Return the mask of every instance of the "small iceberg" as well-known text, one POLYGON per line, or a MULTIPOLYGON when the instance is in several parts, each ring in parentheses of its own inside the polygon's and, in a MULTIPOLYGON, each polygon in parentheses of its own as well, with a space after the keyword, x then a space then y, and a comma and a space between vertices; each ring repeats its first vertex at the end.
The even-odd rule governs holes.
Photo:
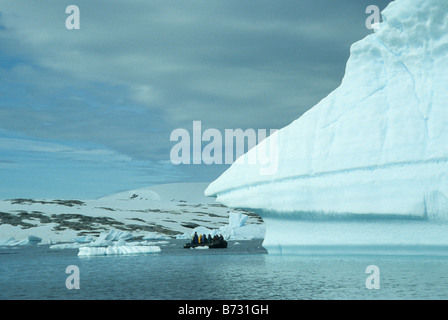
POLYGON ((144 235, 143 240, 167 240, 171 239, 171 236, 163 234, 156 232, 147 232, 145 236, 144 235))
POLYGON ((42 240, 42 238, 35 236, 31 235, 26 238, 21 240, 16 240, 12 237, 7 239, 0 239, 0 246, 30 246, 39 244, 42 240))
POLYGON ((77 243, 89 243, 94 241, 95 239, 91 236, 79 236, 73 239, 73 241, 77 243))
MULTIPOLYGON (((101 233, 98 238, 94 239, 92 239, 93 241, 88 242, 88 238, 77 238, 77 240, 81 240, 83 244, 83 246, 100 247, 106 247, 114 245, 116 242, 121 241, 128 241, 133 239, 133 234, 129 232, 125 231, 117 230, 109 230, 111 231, 101 233)), ((76 241, 79 242, 81 241, 76 241)))
POLYGON ((161 251, 160 247, 156 246, 135 246, 122 245, 118 246, 98 247, 80 247, 79 249, 78 256, 93 256, 114 255, 119 255, 138 254, 157 253, 161 251))
POLYGON ((117 230, 110 230, 109 232, 103 233, 94 241, 80 244, 79 249, 78 256, 93 256, 116 255, 143 254, 160 252, 161 250, 159 246, 149 245, 144 245, 144 243, 130 242, 129 241, 133 240, 133 234, 129 232, 117 230))
POLYGON ((5 239, 0 239, 0 246, 10 246, 17 242, 12 236, 11 238, 5 239))
POLYGON ((53 249, 57 250, 64 249, 77 249, 82 245, 79 243, 63 243, 59 244, 54 244, 49 247, 49 249, 53 249))
POLYGON ((109 241, 128 240, 132 240, 133 238, 133 234, 130 232, 118 230, 110 230, 110 231, 106 233, 102 233, 99 238, 101 240, 109 241))
POLYGON ((201 226, 195 228, 189 233, 184 234, 175 238, 180 239, 191 239, 191 238, 195 232, 199 235, 200 234, 209 234, 213 237, 215 235, 222 235, 224 239, 231 240, 244 240, 263 239, 265 234, 265 226, 261 224, 253 224, 245 225, 249 215, 242 214, 241 212, 230 212, 229 217, 228 224, 221 227, 217 229, 211 229, 201 226))

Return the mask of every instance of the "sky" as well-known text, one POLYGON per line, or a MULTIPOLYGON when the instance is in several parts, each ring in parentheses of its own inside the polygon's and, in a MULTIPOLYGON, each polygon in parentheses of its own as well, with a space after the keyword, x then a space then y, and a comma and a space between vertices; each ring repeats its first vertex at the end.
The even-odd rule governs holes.
POLYGON ((226 129, 280 129, 295 120, 338 87, 343 77, 352 44, 374 31, 366 29, 366 8, 373 4, 383 10, 391 0, 132 0, 63 1, 59 0, 0 0, 0 199, 20 198, 42 198, 91 199, 117 192, 158 184, 178 182, 212 182, 229 167, 225 164, 175 165, 170 161, 170 151, 177 142, 170 141, 170 133, 181 127, 192 133, 193 121, 201 121, 202 129, 213 128, 222 132, 226 129), (70 4, 79 7, 79 29, 68 29, 65 22, 72 14, 65 11, 70 4))

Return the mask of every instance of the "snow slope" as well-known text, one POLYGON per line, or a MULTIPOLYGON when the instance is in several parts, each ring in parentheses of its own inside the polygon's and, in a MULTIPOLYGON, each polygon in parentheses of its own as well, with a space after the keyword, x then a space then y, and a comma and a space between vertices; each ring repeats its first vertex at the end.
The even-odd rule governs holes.
MULTIPOLYGON (((156 239, 187 238, 199 227, 215 232, 226 233, 228 238, 255 238, 264 236, 264 226, 260 217, 249 211, 231 209, 220 204, 215 204, 215 199, 203 195, 207 183, 180 183, 175 184, 160 185, 136 190, 126 191, 92 200, 11 199, 0 201, 0 245, 34 244, 38 242, 32 236, 36 236, 43 243, 58 244, 56 248, 68 247, 77 248, 86 244, 98 247, 104 247, 115 245, 117 241, 144 241, 135 245, 148 245, 147 241, 156 239), (229 221, 242 215, 247 217, 247 223, 229 227, 229 221)), ((106 252, 140 252, 141 248, 130 249, 128 245, 124 250, 114 248, 106 252)))
MULTIPOLYGON (((340 86, 293 123, 276 132, 278 156, 271 159, 277 169, 272 175, 260 175, 260 165, 253 165, 248 159, 259 150, 259 145, 240 158, 220 177, 208 186, 205 195, 217 197, 217 201, 228 206, 258 210, 267 224, 266 246, 274 247, 285 242, 280 232, 287 230, 288 244, 337 243, 367 243, 448 243, 446 224, 448 217, 448 103, 448 2, 444 0, 398 0, 391 3, 382 13, 383 21, 378 30, 352 46, 344 77, 340 86), (355 216, 367 217, 402 218, 406 222, 395 224, 381 223, 377 229, 372 223, 370 233, 360 227, 359 217, 355 224, 348 226, 346 222, 355 216), (336 220, 330 223, 317 224, 313 234, 303 221, 312 217, 321 220, 336 220), (421 220, 438 226, 431 230, 428 224, 408 226, 409 219, 421 220), (319 229, 329 237, 315 234, 319 229), (400 240, 392 235, 404 235, 400 240), (380 232, 376 235, 368 236, 372 232, 380 232)), ((269 145, 271 137, 262 142, 269 145)))

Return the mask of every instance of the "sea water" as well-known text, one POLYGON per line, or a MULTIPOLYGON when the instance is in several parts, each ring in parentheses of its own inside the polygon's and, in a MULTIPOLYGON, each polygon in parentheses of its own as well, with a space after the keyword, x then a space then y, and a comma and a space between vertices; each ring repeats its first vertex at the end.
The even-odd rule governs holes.
POLYGON ((69 249, 55 250, 45 246, 0 248, 0 299, 114 299, 213 300, 217 299, 237 300, 360 299, 448 299, 448 255, 440 254, 393 254, 373 254, 334 252, 330 250, 317 252, 311 250, 300 255, 270 255, 263 249, 261 240, 230 242, 227 249, 214 249, 202 250, 182 248, 182 241, 173 240, 161 247, 161 253, 113 256, 78 257, 78 250, 69 249), (79 289, 69 289, 66 283, 71 274, 66 272, 67 266, 76 266, 79 271, 79 289), (376 273, 377 289, 371 289, 367 284, 373 276, 367 266, 377 266, 376 273))

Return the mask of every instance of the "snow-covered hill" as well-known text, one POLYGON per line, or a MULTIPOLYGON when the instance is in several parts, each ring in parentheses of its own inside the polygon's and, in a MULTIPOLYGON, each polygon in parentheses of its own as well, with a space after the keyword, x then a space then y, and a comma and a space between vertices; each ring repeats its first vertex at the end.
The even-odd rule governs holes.
POLYGON ((141 189, 122 192, 94 200, 82 200, 12 199, 0 201, 0 244, 26 244, 29 236, 41 237, 43 243, 48 243, 81 241, 87 239, 95 240, 102 234, 106 234, 112 230, 121 231, 132 235, 133 239, 187 238, 195 230, 199 228, 215 229, 221 232, 228 231, 228 237, 234 237, 239 234, 243 238, 262 238, 264 234, 264 227, 260 217, 249 211, 231 209, 220 204, 216 204, 214 199, 203 196, 206 183, 181 183, 155 186, 141 189), (249 215, 246 224, 241 230, 226 229, 229 225, 229 216, 238 214, 249 215))

